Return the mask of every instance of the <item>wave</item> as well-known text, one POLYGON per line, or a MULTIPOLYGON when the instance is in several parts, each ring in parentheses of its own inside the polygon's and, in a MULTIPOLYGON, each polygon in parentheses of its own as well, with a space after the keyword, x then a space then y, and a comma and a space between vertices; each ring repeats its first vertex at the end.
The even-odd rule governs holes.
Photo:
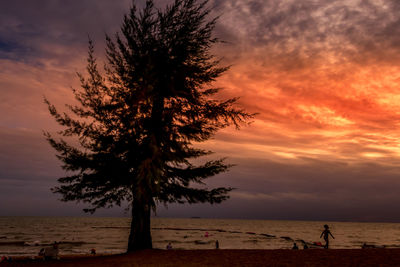
POLYGON ((393 244, 389 245, 381 245, 377 247, 395 248, 400 248, 400 245, 398 244, 393 244))
MULTIPOLYGON (((214 229, 194 228, 184 228, 166 227, 155 227, 151 229, 154 230, 167 230, 184 231, 207 231, 212 232, 210 231, 221 232, 232 232, 230 231, 229 231, 221 229, 214 229)), ((240 233, 242 232, 237 232, 240 233)))
POLYGON ((167 240, 157 240, 152 242, 155 243, 169 243, 176 244, 183 243, 187 243, 189 242, 175 240, 171 240, 165 239, 167 240))
POLYGON ((2 233, 3 235, 8 236, 17 236, 24 235, 27 233, 25 232, 21 232, 17 231, 19 232, 8 232, 2 233))
MULTIPOLYGON (((30 241, 7 241, 3 242, 0 242, 0 246, 25 246, 29 247, 34 246, 49 246, 53 245, 53 242, 49 243, 50 242, 30 241)), ((56 242, 60 245, 64 245, 81 246, 87 244, 96 244, 94 243, 90 243, 82 241, 59 241, 61 242, 56 242)))
MULTIPOLYGON (((162 228, 152 228, 152 230, 165 230, 184 231, 204 231, 213 232, 234 233, 244 234, 253 235, 261 235, 270 238, 274 238, 277 236, 264 233, 258 234, 254 232, 250 232, 232 231, 220 229, 213 229, 195 228, 181 228, 169 227, 166 227, 162 228)), ((280 237, 283 238, 287 238, 292 239, 289 237, 280 237)))
POLYGON ((31 255, 31 253, 23 251, 1 251, 0 249, 0 255, 20 256, 25 255, 31 255))
POLYGON ((241 242, 246 243, 256 243, 259 241, 256 239, 247 239, 249 240, 244 240, 241 242))
POLYGON ((75 245, 79 246, 87 244, 96 244, 94 243, 87 242, 81 241, 60 241, 62 242, 58 242, 58 244, 65 245, 75 245))
POLYGON ((97 229, 128 229, 131 227, 127 226, 93 226, 90 228, 97 229))
POLYGON ((0 246, 24 246, 25 242, 23 241, 8 241, 4 242, 0 242, 0 246))
POLYGON ((194 243, 198 245, 201 245, 210 244, 214 241, 207 241, 199 240, 195 240, 194 243))
POLYGON ((276 238, 276 236, 275 235, 265 234, 261 234, 259 235, 264 236, 268 238, 276 238))

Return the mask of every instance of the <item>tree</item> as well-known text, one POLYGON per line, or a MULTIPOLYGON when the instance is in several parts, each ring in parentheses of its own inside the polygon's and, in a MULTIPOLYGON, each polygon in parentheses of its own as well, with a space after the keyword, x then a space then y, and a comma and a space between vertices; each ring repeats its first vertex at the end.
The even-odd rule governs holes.
POLYGON ((70 175, 58 179, 60 185, 51 190, 62 195, 62 201, 82 201, 91 205, 85 212, 93 212, 98 208, 129 203, 132 214, 131 229, 128 245, 128 251, 151 248, 150 220, 151 210, 155 210, 158 204, 179 203, 219 203, 227 199, 230 188, 225 187, 208 189, 204 183, 205 179, 228 170, 229 166, 223 159, 209 160, 202 164, 196 159, 213 152, 195 148, 192 144, 206 141, 220 129, 232 124, 238 127, 253 116, 233 106, 238 99, 217 100, 219 90, 210 86, 228 68, 219 66, 219 62, 209 50, 219 40, 211 36, 217 19, 207 20, 210 10, 206 8, 207 0, 200 3, 195 0, 177 0, 163 10, 156 9, 152 0, 148 0, 144 8, 138 11, 133 3, 129 14, 124 16, 121 32, 116 34, 114 39, 106 36, 107 46, 106 51, 107 61, 104 74, 99 72, 95 58, 93 42, 89 41, 87 67, 88 77, 78 74, 82 87, 78 90, 72 89, 77 101, 77 105, 66 105, 69 111, 62 113, 45 98, 50 113, 65 130, 59 131, 60 138, 55 138, 46 131, 45 136, 57 153, 57 157, 63 162, 62 166, 70 175), (79 145, 65 139, 70 137, 77 139, 79 145))

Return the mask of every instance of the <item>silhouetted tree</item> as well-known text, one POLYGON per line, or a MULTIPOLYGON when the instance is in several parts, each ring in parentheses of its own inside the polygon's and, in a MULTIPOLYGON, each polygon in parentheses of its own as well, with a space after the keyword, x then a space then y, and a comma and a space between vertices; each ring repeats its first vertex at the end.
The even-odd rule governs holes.
POLYGON ((61 193, 63 201, 81 201, 91 204, 85 212, 93 212, 98 208, 109 207, 129 202, 132 213, 131 229, 127 251, 152 248, 150 229, 150 214, 157 204, 206 202, 217 203, 227 199, 230 188, 207 189, 203 184, 204 179, 227 170, 230 166, 221 159, 208 161, 204 164, 196 164, 194 159, 210 154, 210 151, 194 148, 191 144, 208 140, 218 130, 232 124, 238 126, 252 116, 232 106, 237 99, 219 100, 213 97, 220 89, 210 88, 210 84, 226 70, 210 52, 211 45, 219 41, 211 36, 216 20, 206 21, 210 10, 206 8, 207 0, 200 3, 195 0, 178 0, 161 11, 154 7, 153 1, 149 0, 144 8, 138 12, 134 4, 124 19, 121 31, 113 39, 107 36, 105 75, 98 72, 93 45, 90 40, 87 67, 88 77, 79 74, 82 88, 73 92, 79 105, 67 105, 69 113, 61 113, 45 98, 51 114, 65 129, 58 133, 65 137, 76 137, 80 145, 74 145, 63 138, 56 139, 45 131, 46 138, 57 152, 65 170, 70 171, 71 175, 57 179, 61 185, 52 189, 56 193, 61 193))

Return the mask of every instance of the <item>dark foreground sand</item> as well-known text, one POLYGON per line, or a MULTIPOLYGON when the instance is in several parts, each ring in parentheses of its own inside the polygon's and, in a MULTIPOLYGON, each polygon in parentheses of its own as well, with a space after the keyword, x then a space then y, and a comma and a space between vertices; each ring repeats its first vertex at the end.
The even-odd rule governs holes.
POLYGON ((400 249, 380 249, 324 250, 320 249, 312 250, 301 250, 297 251, 289 250, 222 250, 147 250, 128 254, 105 256, 62 256, 60 260, 55 261, 23 260, 14 260, 14 262, 1 262, 0 266, 94 266, 98 267, 107 266, 230 266, 228 267, 237 266, 400 266, 400 249))

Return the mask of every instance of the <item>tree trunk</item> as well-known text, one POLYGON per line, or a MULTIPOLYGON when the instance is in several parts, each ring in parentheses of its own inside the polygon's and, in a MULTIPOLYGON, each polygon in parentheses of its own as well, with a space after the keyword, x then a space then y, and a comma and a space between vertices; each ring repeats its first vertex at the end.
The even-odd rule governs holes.
POLYGON ((132 219, 127 252, 129 252, 146 249, 152 249, 152 244, 150 222, 150 214, 151 210, 149 205, 135 201, 134 200, 132 207, 132 219))
POLYGON ((160 167, 156 164, 159 162, 160 154, 159 150, 161 145, 160 146, 162 119, 162 115, 164 108, 164 96, 156 95, 153 100, 153 104, 151 116, 152 122, 150 133, 148 136, 149 140, 146 156, 139 168, 139 171, 143 177, 144 183, 139 185, 138 192, 133 192, 134 199, 132 205, 132 213, 131 230, 128 243, 128 252, 146 249, 152 249, 151 231, 150 226, 151 201, 148 201, 147 196, 152 194, 154 181, 158 181, 158 174, 160 167))

